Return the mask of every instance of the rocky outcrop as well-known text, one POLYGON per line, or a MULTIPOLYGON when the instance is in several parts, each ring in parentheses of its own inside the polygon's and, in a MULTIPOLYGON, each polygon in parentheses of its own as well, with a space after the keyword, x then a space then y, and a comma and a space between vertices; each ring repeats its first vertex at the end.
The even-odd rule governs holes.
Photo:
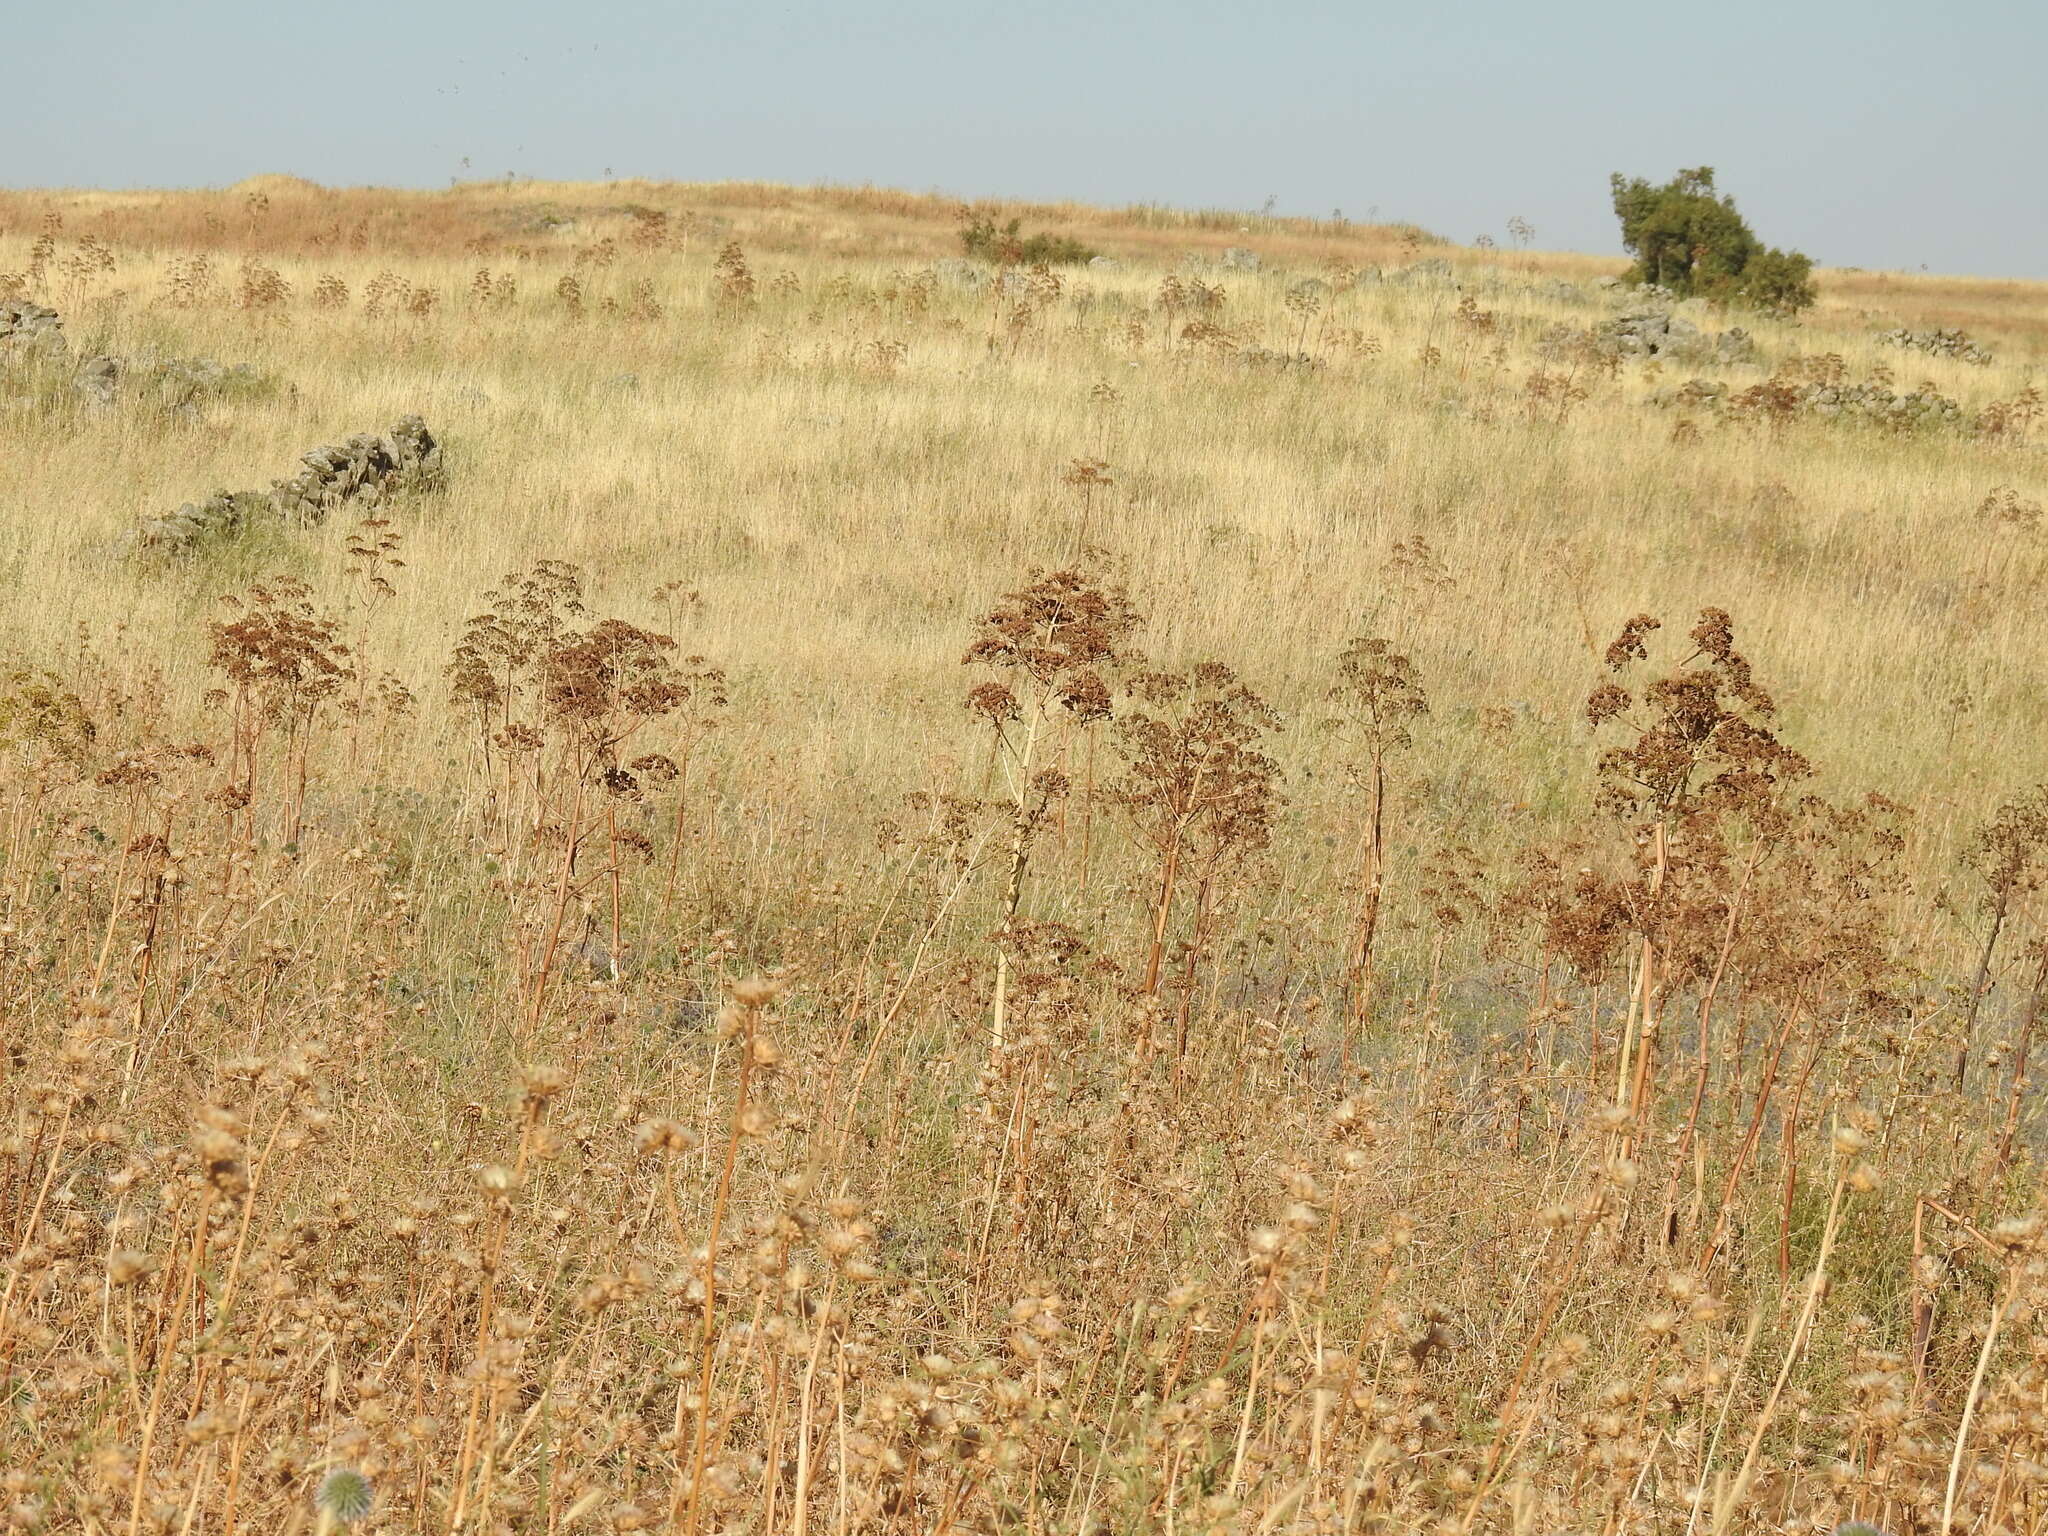
POLYGON ((1724 362, 1746 362, 1754 358, 1754 346, 1747 332, 1738 326, 1715 334, 1703 333, 1697 325, 1662 308, 1647 308, 1624 312, 1599 329, 1621 354, 1665 357, 1686 361, 1710 360, 1724 362))
POLYGON ((440 447, 421 417, 408 415, 383 434, 360 434, 303 454, 299 471, 264 491, 218 492, 201 502, 185 504, 172 513, 144 521, 132 538, 137 552, 172 556, 188 554, 208 543, 232 537, 261 522, 277 522, 294 528, 317 524, 345 506, 366 511, 399 492, 435 490, 444 482, 440 447))

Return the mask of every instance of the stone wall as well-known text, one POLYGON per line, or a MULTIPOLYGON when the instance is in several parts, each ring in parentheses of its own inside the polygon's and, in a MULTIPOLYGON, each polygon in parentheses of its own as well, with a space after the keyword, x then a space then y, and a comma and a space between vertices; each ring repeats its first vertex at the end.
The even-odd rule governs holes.
POLYGON ((1991 364, 1993 357, 1989 350, 1976 343, 1961 329, 1942 328, 1917 332, 1902 327, 1879 334, 1877 340, 1882 344, 1946 357, 1981 366, 1991 364))
POLYGON ((247 364, 223 365, 211 359, 169 356, 146 350, 134 356, 97 355, 75 358, 58 311, 25 299, 0 300, 0 365, 27 368, 45 402, 60 400, 67 389, 95 405, 111 406, 124 399, 190 416, 208 400, 252 398, 277 388, 276 382, 247 364))
POLYGON ((133 536, 133 548, 142 553, 175 556, 189 554, 209 542, 232 537, 260 523, 272 522, 295 528, 318 524, 343 507, 367 511, 397 492, 435 490, 444 482, 440 446, 420 417, 409 414, 383 434, 362 434, 314 449, 302 456, 300 470, 264 491, 218 492, 200 502, 185 504, 172 513, 145 520, 133 536))
POLYGON ((1661 307, 1639 306, 1624 310, 1613 318, 1590 328, 1560 323, 1549 326, 1536 338, 1537 353, 1549 359, 1642 357, 1689 363, 1743 364, 1756 361, 1754 340, 1739 326, 1717 333, 1704 333, 1697 325, 1661 307))

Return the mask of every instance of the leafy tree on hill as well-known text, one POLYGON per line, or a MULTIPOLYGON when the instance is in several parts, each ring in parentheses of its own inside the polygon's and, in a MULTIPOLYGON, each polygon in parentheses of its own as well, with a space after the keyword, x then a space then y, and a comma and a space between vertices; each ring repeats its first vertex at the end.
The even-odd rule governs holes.
POLYGON ((1763 310, 1790 314, 1814 303, 1810 259, 1803 254, 1764 247, 1738 212, 1731 195, 1716 193, 1712 167, 1681 169, 1671 181, 1661 185, 1615 173, 1611 179, 1614 209, 1621 223, 1624 247, 1637 259, 1629 277, 1636 282, 1654 282, 1683 296, 1696 295, 1744 303, 1763 310))

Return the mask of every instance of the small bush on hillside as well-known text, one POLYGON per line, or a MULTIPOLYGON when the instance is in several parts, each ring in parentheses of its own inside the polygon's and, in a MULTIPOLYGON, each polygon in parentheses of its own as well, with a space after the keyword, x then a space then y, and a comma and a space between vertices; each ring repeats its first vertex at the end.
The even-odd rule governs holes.
POLYGON ((1732 196, 1716 193, 1712 167, 1680 170, 1673 180, 1661 186, 1615 173, 1611 179, 1613 206, 1622 226, 1623 245, 1637 259, 1629 277, 1633 282, 1658 284, 1681 296, 1695 295, 1738 302, 1769 312, 1793 313, 1814 303, 1810 259, 1803 254, 1764 247, 1736 209, 1732 196))
POLYGON ((1079 265, 1090 261, 1098 252, 1071 237, 1044 232, 1026 235, 1021 232, 1021 219, 1012 217, 1006 224, 998 225, 991 216, 984 214, 969 219, 960 232, 962 245, 967 256, 1003 265, 1079 265))
POLYGON ((1773 314, 1791 314, 1812 306, 1816 297, 1811 278, 1812 262, 1805 254, 1769 248, 1750 258, 1732 296, 1753 308, 1773 314))

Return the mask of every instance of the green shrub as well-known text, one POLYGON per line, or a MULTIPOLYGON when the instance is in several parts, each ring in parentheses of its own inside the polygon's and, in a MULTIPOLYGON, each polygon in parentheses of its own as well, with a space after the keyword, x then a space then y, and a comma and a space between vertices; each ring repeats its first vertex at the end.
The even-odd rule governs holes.
POLYGON ((1661 285, 1682 296, 1696 295, 1743 303, 1772 312, 1791 313, 1814 303, 1810 260, 1804 254, 1764 247, 1736 209, 1732 196, 1716 193, 1712 167, 1682 169, 1670 182, 1660 185, 1614 173, 1611 182, 1614 209, 1621 223, 1624 247, 1636 258, 1630 280, 1661 285))
POLYGON ((1768 248, 1751 257, 1742 272, 1735 296, 1751 307, 1771 313, 1794 313, 1809 307, 1815 302, 1815 292, 1811 279, 1812 262, 1805 254, 1768 248))
POLYGON ((968 256, 1003 265, 1075 265, 1087 263, 1097 254, 1095 250, 1070 237, 1042 232, 1026 236, 1020 231, 1021 219, 1012 217, 1005 225, 998 225, 991 216, 984 214, 969 219, 960 232, 962 246, 968 256))

